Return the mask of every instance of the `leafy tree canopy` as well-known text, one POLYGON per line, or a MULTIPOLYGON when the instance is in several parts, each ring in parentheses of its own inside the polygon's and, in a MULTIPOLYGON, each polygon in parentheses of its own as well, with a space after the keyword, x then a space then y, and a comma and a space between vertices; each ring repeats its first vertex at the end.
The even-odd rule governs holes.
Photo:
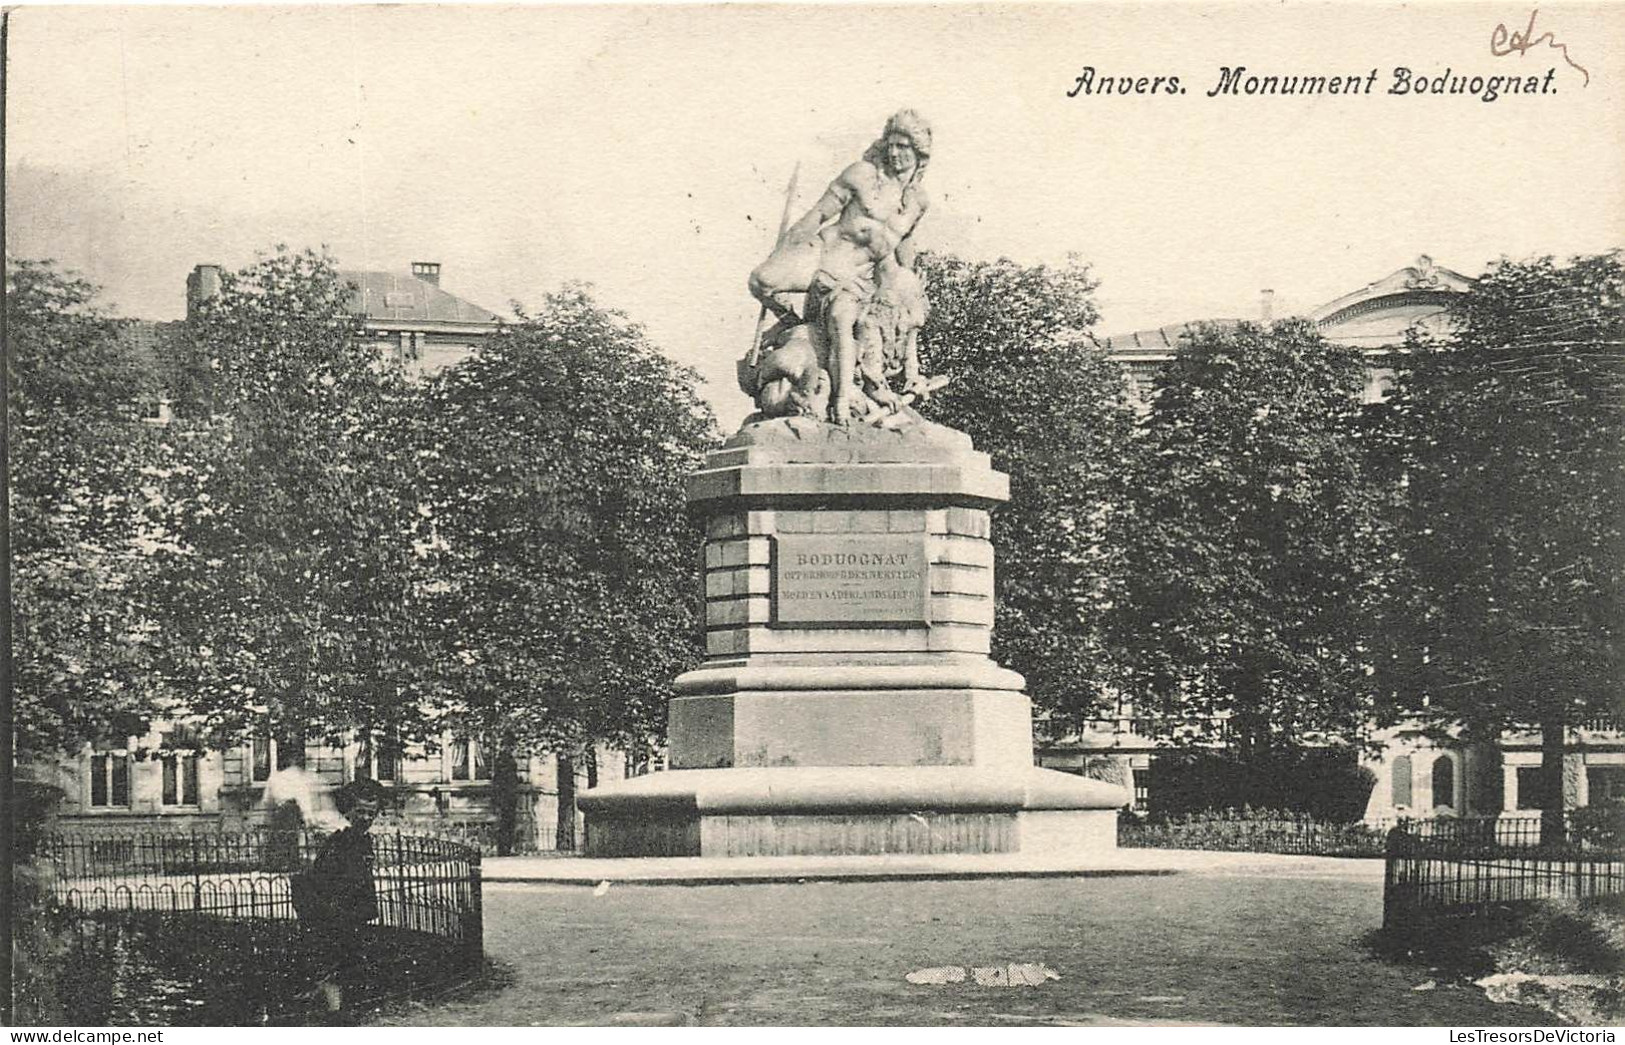
POLYGON ((921 409, 934 420, 966 432, 1011 478, 1011 500, 993 513, 993 539, 998 555, 994 657, 1024 674, 1036 705, 1062 718, 1086 718, 1107 696, 1102 620, 1124 566, 1124 547, 1111 541, 1111 520, 1126 498, 1134 415, 1122 369, 1086 340, 1085 333, 1098 317, 1093 297, 1097 283, 1086 266, 1073 260, 1062 266, 1024 266, 1008 260, 970 263, 949 255, 925 254, 921 259, 932 311, 920 338, 922 370, 951 377, 952 382, 921 409))
POLYGON ((1401 531, 1407 597, 1390 622, 1386 679, 1401 708, 1492 735, 1509 726, 1543 724, 1561 746, 1562 727, 1594 714, 1625 714, 1625 297, 1625 268, 1617 253, 1557 263, 1551 258, 1499 262, 1453 304, 1451 331, 1437 338, 1415 341, 1399 375, 1395 423, 1406 473, 1401 531))
POLYGON ((108 318, 95 306, 95 287, 45 261, 7 264, 5 310, 7 351, 14 714, 19 752, 72 751, 85 741, 141 729, 153 710, 154 694, 147 683, 151 632, 141 599, 150 544, 143 528, 142 472, 154 452, 152 432, 140 422, 143 394, 153 390, 151 369, 135 344, 130 326, 108 318))
POLYGON ((1162 717, 1163 735, 1208 740, 1224 730, 1244 753, 1296 745, 1306 739, 1351 737, 1366 721, 1366 608, 1381 582, 1381 515, 1363 461, 1361 413, 1357 397, 1364 373, 1358 352, 1327 344, 1306 320, 1287 320, 1270 326, 1204 327, 1194 333, 1162 376, 1143 434, 1144 449, 1123 539, 1133 552, 1127 596, 1113 616, 1137 709, 1162 717))
POLYGON ((473 357, 441 373, 427 388, 417 431, 425 461, 425 513, 430 520, 438 679, 463 729, 503 734, 516 742, 564 751, 603 741, 633 750, 662 733, 670 680, 697 660, 701 587, 698 558, 701 536, 686 515, 682 483, 719 439, 713 416, 695 392, 696 375, 661 356, 637 325, 595 303, 586 290, 576 286, 554 294, 483 344, 473 357))
POLYGON ((356 338, 346 306, 347 292, 328 257, 281 251, 223 279, 222 290, 190 320, 172 371, 190 375, 179 396, 157 474, 164 493, 154 512, 164 536, 157 594, 163 609, 165 672, 187 709, 225 736, 268 728, 313 738, 357 728, 423 734, 421 680, 427 652, 416 617, 421 583, 413 548, 420 527, 413 481, 418 458, 401 443, 412 394, 402 374, 356 338))

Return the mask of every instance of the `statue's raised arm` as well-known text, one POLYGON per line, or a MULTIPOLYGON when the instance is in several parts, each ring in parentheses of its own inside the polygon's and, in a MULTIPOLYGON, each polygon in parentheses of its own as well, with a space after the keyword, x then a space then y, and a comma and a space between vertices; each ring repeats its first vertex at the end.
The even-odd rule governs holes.
POLYGON ((920 183, 932 149, 929 123, 911 109, 892 115, 878 141, 831 182, 815 205, 783 233, 773 253, 750 274, 750 291, 764 306, 764 326, 741 368, 741 382, 764 416, 807 415, 844 425, 858 419, 883 424, 940 384, 920 378, 915 353, 916 334, 926 312, 925 291, 913 269, 913 234, 930 203, 920 183), (902 396, 890 388, 887 377, 900 371, 905 382, 902 396), (798 315, 793 295, 805 295, 798 315))

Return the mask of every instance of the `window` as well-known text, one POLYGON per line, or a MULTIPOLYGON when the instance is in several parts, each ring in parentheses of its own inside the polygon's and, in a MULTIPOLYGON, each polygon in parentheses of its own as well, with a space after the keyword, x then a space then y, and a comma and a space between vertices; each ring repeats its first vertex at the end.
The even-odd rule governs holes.
POLYGON ((159 759, 162 776, 161 803, 166 806, 197 806, 199 802, 199 772, 201 739, 197 727, 179 723, 162 735, 159 759))
POLYGON ((1365 384, 1361 398, 1362 403, 1366 405, 1384 403, 1396 387, 1396 373, 1393 368, 1379 367, 1370 369, 1367 373, 1365 384))
POLYGON ((1454 764, 1448 755, 1440 755, 1435 761, 1432 768, 1432 789, 1434 806, 1455 807, 1454 784, 1454 764))
POLYGON ((161 756, 162 774, 162 804, 166 806, 195 806, 199 804, 199 769, 200 757, 194 753, 172 753, 161 756))
POLYGON ((94 808, 128 808, 130 804, 129 756, 120 752, 92 755, 90 780, 91 788, 90 805, 94 808))
POLYGON ((301 733, 279 738, 275 745, 275 765, 278 770, 293 768, 302 768, 305 764, 305 739, 301 733))
POLYGON ((490 768, 485 756, 484 745, 475 740, 456 740, 451 747, 451 781, 487 780, 491 779, 490 768))
POLYGON ((1598 805, 1612 802, 1625 801, 1625 766, 1594 766, 1587 766, 1588 796, 1588 805, 1598 805))
POLYGON ((306 758, 306 741, 303 733, 287 734, 266 734, 253 737, 251 741, 250 763, 251 781, 264 782, 276 771, 304 767, 306 758))
POLYGON ((398 742, 385 738, 368 736, 363 739, 358 758, 358 773, 380 781, 397 781, 400 777, 401 752, 398 742))
POLYGON ((251 781, 256 782, 262 782, 268 779, 271 774, 273 762, 273 740, 268 736, 257 736, 252 739, 251 746, 251 781))
POLYGON ((1132 808, 1137 811, 1146 811, 1149 807, 1149 798, 1151 769, 1131 769, 1133 796, 1133 803, 1132 808))
POLYGON ((1517 768, 1517 809, 1534 810, 1544 808, 1544 800, 1545 791, 1539 766, 1517 768))
POLYGON ((1391 804, 1396 807, 1404 806, 1408 807, 1412 801, 1412 761, 1409 755, 1400 755, 1394 759, 1392 767, 1391 792, 1391 804))

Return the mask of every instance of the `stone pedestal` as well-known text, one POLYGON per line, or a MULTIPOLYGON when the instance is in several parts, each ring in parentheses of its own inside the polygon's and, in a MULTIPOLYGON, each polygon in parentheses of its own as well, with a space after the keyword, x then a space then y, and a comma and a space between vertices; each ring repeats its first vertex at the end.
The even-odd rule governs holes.
POLYGON ((1021 677, 989 659, 994 590, 988 510, 1008 498, 1008 482, 961 432, 922 423, 900 431, 838 427, 792 417, 747 425, 689 481, 688 500, 706 521, 706 664, 676 679, 669 712, 668 771, 601 787, 581 795, 588 856, 733 856, 1053 852, 1070 856, 1115 848, 1115 813, 1128 799, 1118 786, 1036 768, 1032 762, 1031 710, 1021 677))

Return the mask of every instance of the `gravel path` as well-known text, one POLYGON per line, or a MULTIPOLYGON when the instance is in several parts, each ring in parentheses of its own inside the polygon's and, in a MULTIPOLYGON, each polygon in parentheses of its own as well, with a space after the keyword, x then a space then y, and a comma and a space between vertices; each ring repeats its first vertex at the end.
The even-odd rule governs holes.
POLYGON ((684 1024, 963 1025, 1193 1023, 1252 1025, 1549 1026, 1551 1018, 1531 1008, 1491 1003, 1472 985, 1444 983, 1417 991, 1435 972, 1381 961, 1366 951, 1361 938, 1381 921, 1381 862, 1292 859, 1229 860, 1188 859, 1180 876, 666 886, 614 884, 602 891, 572 885, 492 883, 486 885, 486 943, 499 983, 439 1001, 395 1006, 370 1021, 381 1025, 684 1024), (910 983, 906 974, 924 968, 992 968, 1011 964, 1045 966, 1060 978, 1020 987, 978 985, 971 971, 963 982, 929 985, 910 983))

